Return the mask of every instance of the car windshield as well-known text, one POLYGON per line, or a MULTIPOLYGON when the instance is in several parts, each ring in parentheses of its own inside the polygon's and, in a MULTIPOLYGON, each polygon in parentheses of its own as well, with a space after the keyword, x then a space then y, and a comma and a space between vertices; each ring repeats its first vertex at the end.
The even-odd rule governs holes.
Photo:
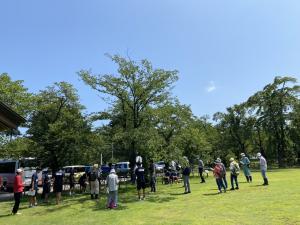
POLYGON ((15 170, 16 162, 1 162, 0 165, 0 173, 15 173, 15 170))

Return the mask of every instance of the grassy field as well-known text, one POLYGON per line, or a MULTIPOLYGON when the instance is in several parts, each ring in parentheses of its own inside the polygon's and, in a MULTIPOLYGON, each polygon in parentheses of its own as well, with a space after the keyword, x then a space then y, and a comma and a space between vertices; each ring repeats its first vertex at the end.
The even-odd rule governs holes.
POLYGON ((207 180, 207 184, 200 184, 198 177, 192 178, 191 183, 192 194, 186 195, 182 195, 183 191, 182 184, 166 185, 159 185, 157 194, 148 194, 145 201, 137 201, 136 193, 134 187, 130 185, 122 187, 119 194, 119 208, 116 210, 109 210, 105 209, 105 205, 106 197, 102 194, 99 202, 93 201, 89 199, 89 195, 78 195, 75 197, 69 197, 65 196, 62 204, 58 206, 55 205, 53 200, 49 205, 39 205, 38 207, 29 209, 27 202, 22 202, 20 211, 23 215, 9 216, 13 202, 0 202, 0 224, 10 225, 17 224, 27 225, 41 224, 45 225, 50 224, 111 224, 126 224, 130 225, 147 224, 211 224, 231 224, 244 225, 242 224, 269 225, 280 224, 289 225, 300 224, 300 169, 287 169, 285 170, 275 170, 268 173, 270 185, 266 187, 261 185, 262 181, 261 177, 259 173, 253 173, 254 180, 252 184, 245 183, 245 178, 240 175, 240 190, 236 191, 229 191, 224 194, 216 194, 217 192, 215 181, 211 175, 207 180))

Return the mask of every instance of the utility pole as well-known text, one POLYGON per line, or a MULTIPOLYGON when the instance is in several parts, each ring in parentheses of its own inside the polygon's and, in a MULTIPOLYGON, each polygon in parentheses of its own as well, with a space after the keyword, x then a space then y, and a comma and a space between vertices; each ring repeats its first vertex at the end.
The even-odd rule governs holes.
POLYGON ((114 158, 113 155, 113 143, 111 143, 111 147, 112 155, 112 162, 114 158))

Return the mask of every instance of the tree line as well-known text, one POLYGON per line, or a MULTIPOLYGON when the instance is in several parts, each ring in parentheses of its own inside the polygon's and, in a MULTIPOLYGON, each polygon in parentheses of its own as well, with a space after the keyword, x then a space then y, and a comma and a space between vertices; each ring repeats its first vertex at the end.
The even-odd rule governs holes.
POLYGON ((26 132, 14 131, 8 131, 0 133, 0 158, 16 158, 30 156, 36 157, 42 167, 47 166, 55 170, 60 167, 66 165, 99 163, 102 154, 104 161, 129 161, 133 162, 137 154, 142 155, 146 161, 150 159, 167 161, 174 160, 181 161, 183 156, 187 156, 193 162, 199 157, 208 163, 217 157, 227 160, 231 157, 239 157, 241 152, 254 156, 256 152, 261 152, 271 162, 281 167, 296 165, 300 156, 300 102, 299 97, 300 89, 295 78, 291 77, 275 77, 272 83, 268 84, 260 91, 252 95, 244 102, 227 108, 225 112, 216 112, 211 119, 207 116, 199 117, 194 115, 189 105, 182 104, 177 98, 172 95, 172 89, 179 77, 178 71, 154 68, 148 60, 135 61, 117 55, 107 56, 118 66, 117 74, 95 74, 88 70, 80 70, 77 75, 83 82, 100 95, 99 101, 105 101, 109 107, 105 110, 89 114, 84 114, 85 107, 80 103, 77 91, 72 85, 66 82, 58 82, 36 93, 30 93, 21 80, 14 81, 7 73, 0 74, 0 99, 28 120, 22 126, 26 128, 26 132), (92 126, 95 121, 106 121, 100 126, 96 127, 92 126))

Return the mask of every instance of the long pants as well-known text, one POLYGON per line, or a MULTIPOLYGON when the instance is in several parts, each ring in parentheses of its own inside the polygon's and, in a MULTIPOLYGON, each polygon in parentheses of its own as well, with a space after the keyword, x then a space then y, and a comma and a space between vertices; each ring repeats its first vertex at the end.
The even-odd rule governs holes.
POLYGON ((203 168, 199 168, 199 173, 201 180, 201 182, 205 182, 205 180, 203 176, 203 168))
POLYGON ((90 182, 91 188, 91 194, 94 195, 92 194, 98 195, 99 193, 99 183, 97 179, 96 181, 92 181, 90 182))
POLYGON ((266 170, 261 170, 262 177, 265 179, 267 179, 266 172, 266 170))
POLYGON ((184 184, 185 190, 186 193, 191 192, 190 188, 189 177, 188 175, 183 175, 184 184))
POLYGON ((227 190, 228 187, 228 184, 226 178, 226 174, 225 174, 222 179, 224 184, 227 190))
POLYGON ((116 205, 117 207, 118 195, 118 191, 109 191, 107 198, 107 207, 110 207, 111 202, 113 201, 115 207, 116 205))
POLYGON ((221 193, 223 187, 224 191, 227 189, 226 188, 223 182, 223 179, 221 178, 216 178, 216 182, 218 187, 218 189, 221 193))
POLYGON ((150 185, 151 187, 151 192, 156 192, 156 177, 151 177, 150 185))
POLYGON ((235 175, 231 174, 230 177, 232 190, 234 187, 234 181, 236 185, 237 188, 238 186, 238 184, 237 175, 235 175))
POLYGON ((22 196, 22 192, 17 192, 19 193, 14 193, 14 198, 15 202, 12 212, 14 214, 16 214, 19 208, 20 202, 22 196))

